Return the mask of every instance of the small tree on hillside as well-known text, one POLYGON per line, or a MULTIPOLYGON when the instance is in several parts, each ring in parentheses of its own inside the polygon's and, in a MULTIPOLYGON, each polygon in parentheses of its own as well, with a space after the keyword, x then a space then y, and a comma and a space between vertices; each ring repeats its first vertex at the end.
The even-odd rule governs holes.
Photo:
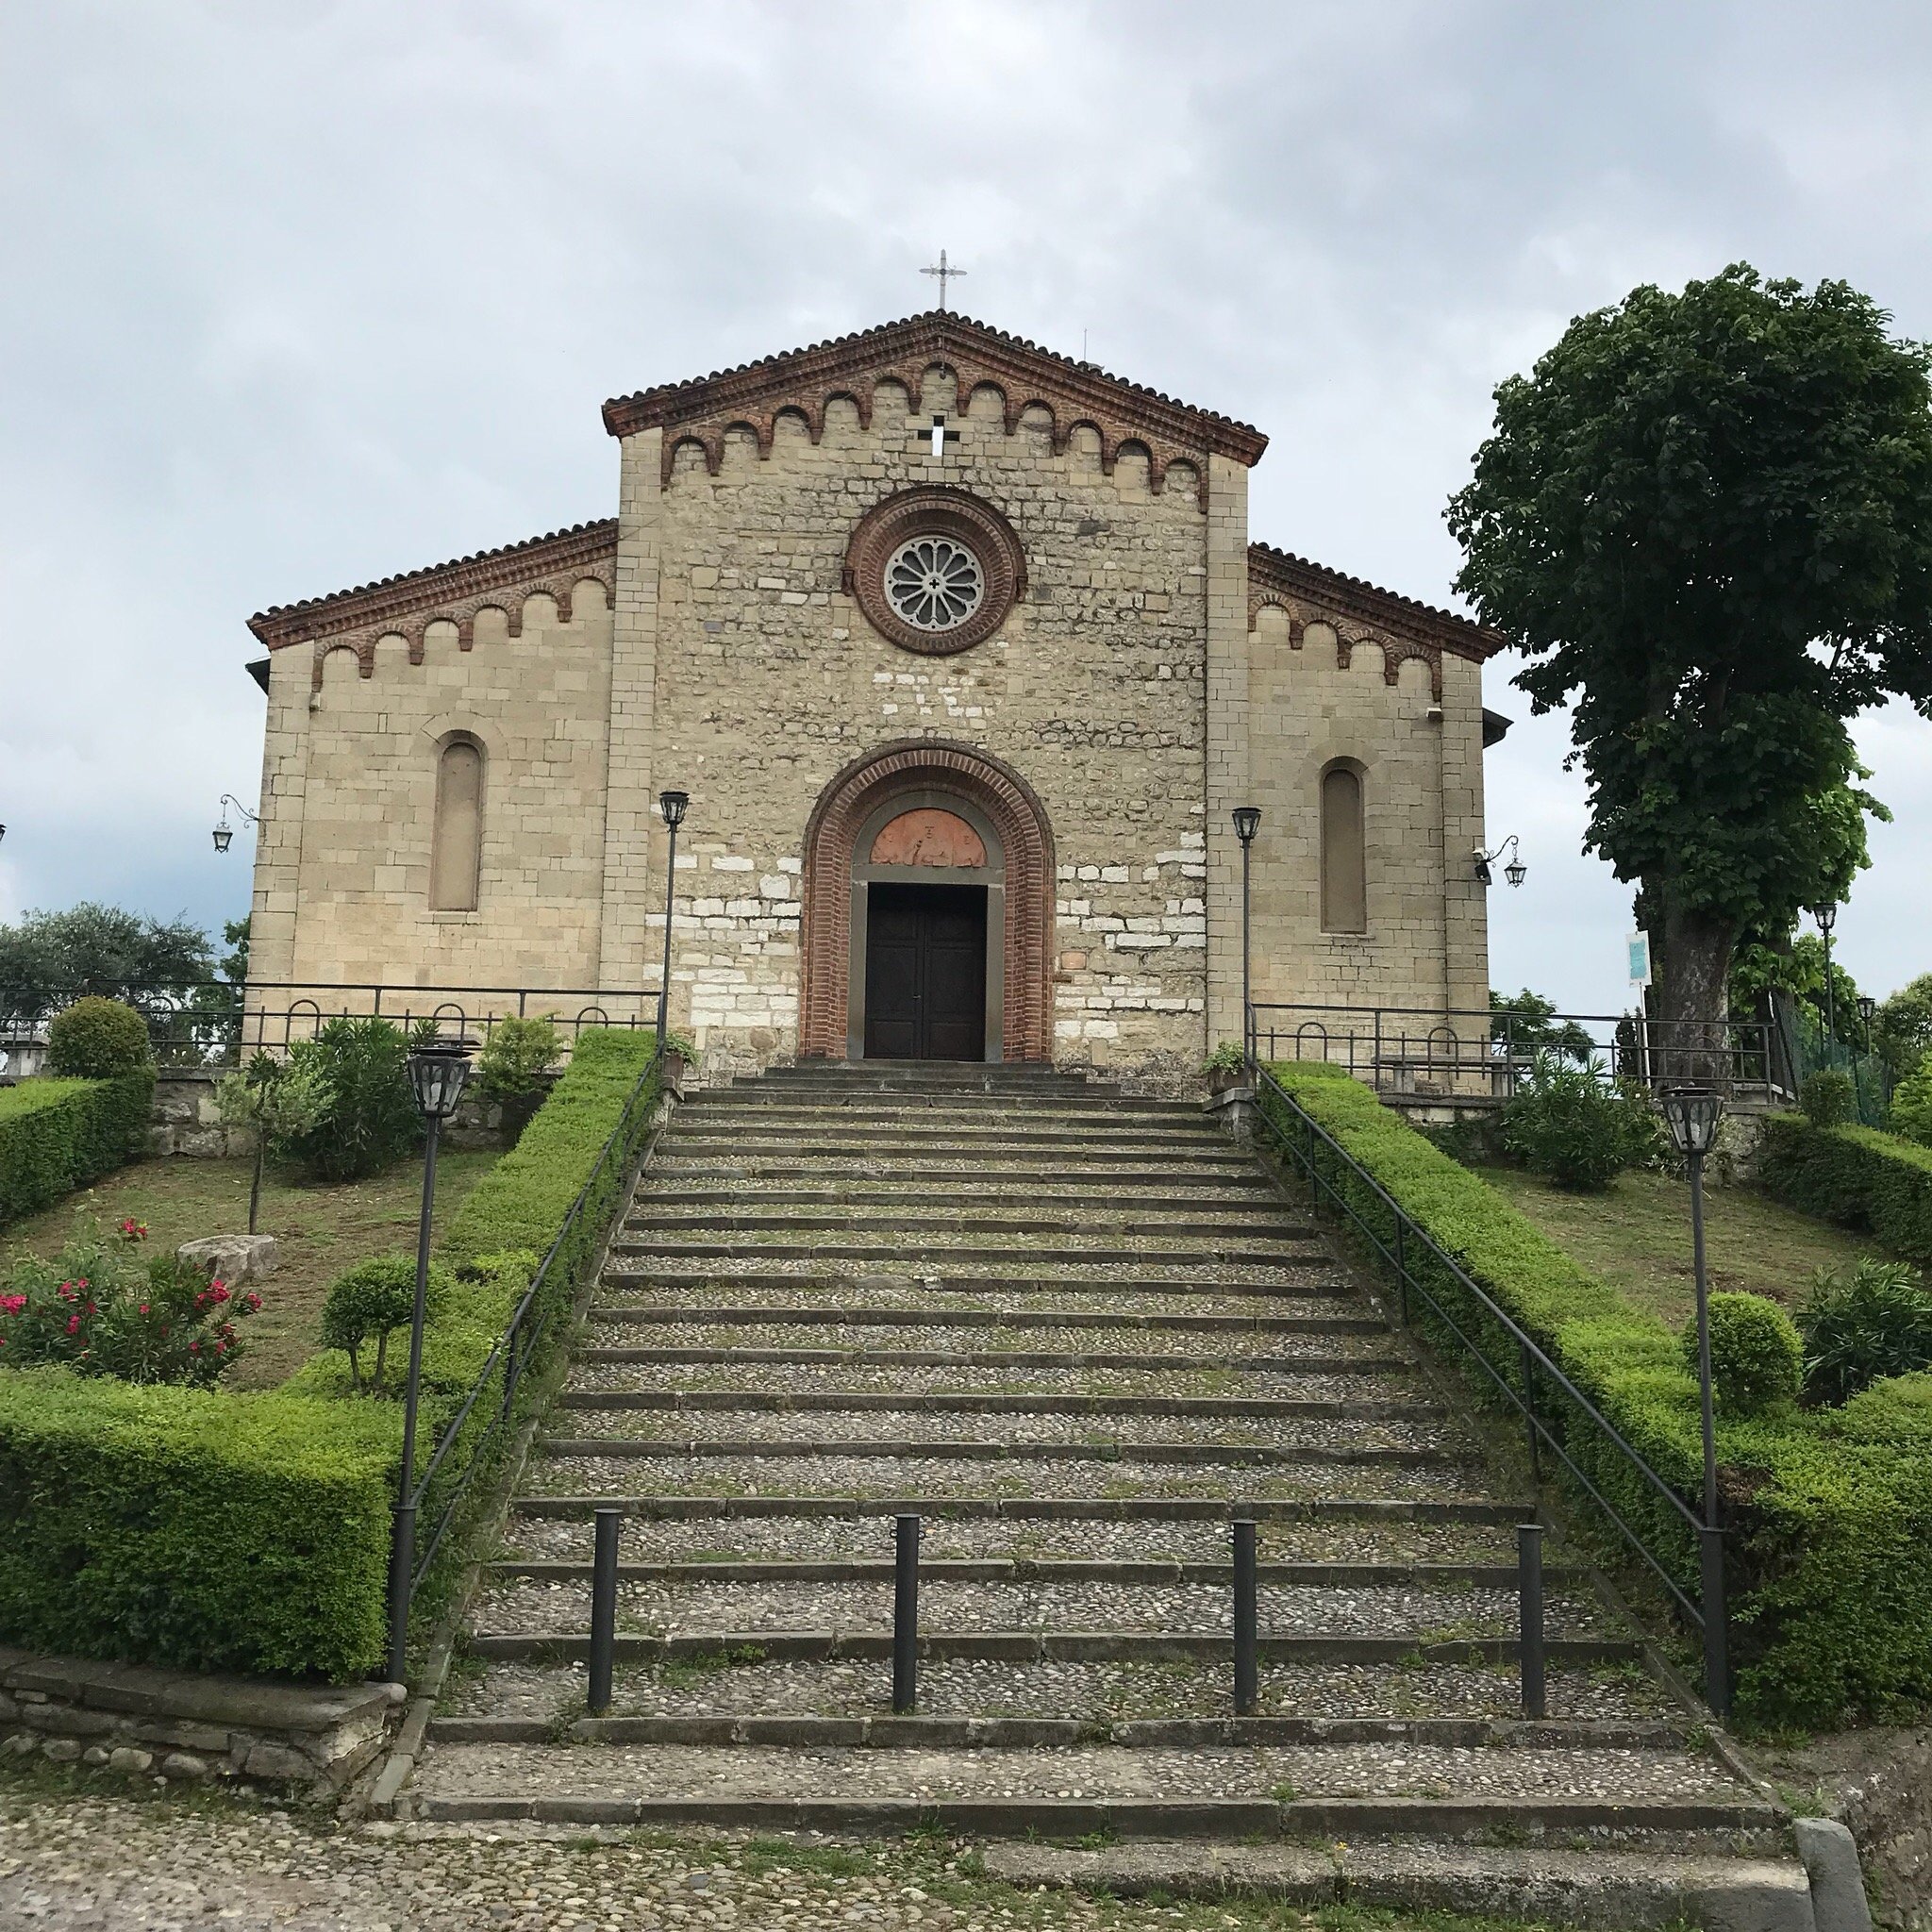
POLYGON ((1700 1024, 1674 1031, 1680 1065, 1706 1071, 1723 1038, 1729 960, 1740 935, 1788 933, 1843 847, 1828 819, 1858 770, 1845 721, 1893 694, 1932 703, 1932 358, 1924 346, 1889 339, 1886 313, 1843 283, 1766 282, 1740 264, 1676 295, 1650 287, 1574 323, 1529 375, 1497 390, 1495 426, 1447 518, 1466 555, 1457 585, 1532 660, 1517 680, 1541 712, 1574 698, 1574 742, 1591 787, 1588 841, 1625 880, 1640 880, 1660 933, 1661 1017, 1700 1024))

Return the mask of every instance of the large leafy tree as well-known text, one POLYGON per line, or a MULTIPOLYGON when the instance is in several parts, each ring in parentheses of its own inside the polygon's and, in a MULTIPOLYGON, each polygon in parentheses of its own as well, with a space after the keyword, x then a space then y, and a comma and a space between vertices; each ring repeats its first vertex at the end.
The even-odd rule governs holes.
POLYGON ((207 934, 184 916, 166 922, 98 904, 84 903, 61 911, 28 911, 14 926, 0 925, 0 1011, 36 1014, 87 993, 129 998, 143 1005, 157 990, 189 987, 210 978, 210 946, 207 934))
POLYGON ((1730 958, 1740 936, 1789 933, 1802 906, 1849 881, 1844 808, 1859 773, 1846 722, 1893 694, 1932 705, 1932 358, 1924 346, 1890 338, 1887 314, 1844 283, 1769 282, 1739 264, 1677 294, 1643 286, 1616 306, 1577 319, 1532 371, 1497 390, 1495 424, 1447 518, 1466 555, 1457 588, 1530 659, 1518 681, 1540 712, 1574 699, 1574 741, 1591 791, 1588 843, 1641 891, 1661 935, 1661 1010, 1687 1059, 1701 1062, 1721 1037, 1730 958))

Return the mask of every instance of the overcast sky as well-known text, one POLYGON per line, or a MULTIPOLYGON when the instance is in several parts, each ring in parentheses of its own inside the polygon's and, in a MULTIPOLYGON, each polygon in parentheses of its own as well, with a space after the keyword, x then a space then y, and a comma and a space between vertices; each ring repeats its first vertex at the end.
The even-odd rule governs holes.
MULTIPOLYGON (((1932 9, 1923 5, 1584 5, 1170 0, 732 0, 195 5, 0 2, 0 918, 93 897, 210 923, 246 910, 250 841, 218 859, 208 835, 223 790, 256 802, 262 700, 244 674, 249 612, 612 511, 617 453, 597 420, 601 400, 927 308, 940 246, 970 271, 956 302, 973 315, 1266 429, 1274 442, 1253 478, 1252 535, 1421 598, 1446 603, 1457 558, 1441 517, 1490 421, 1490 393, 1586 308, 1747 258, 1770 275, 1845 276, 1894 311, 1902 334, 1932 336, 1932 9)), ((1489 702, 1520 722, 1489 761, 1491 834, 1521 834, 1529 883, 1492 894, 1493 980, 1537 987, 1571 1009, 1620 1009, 1629 892, 1579 851, 1585 801, 1560 719, 1531 722, 1506 663, 1491 667, 1489 702)), ((1932 725, 1889 711, 1858 730, 1876 790, 1897 812, 1840 924, 1841 957, 1875 992, 1931 967, 1932 725)))

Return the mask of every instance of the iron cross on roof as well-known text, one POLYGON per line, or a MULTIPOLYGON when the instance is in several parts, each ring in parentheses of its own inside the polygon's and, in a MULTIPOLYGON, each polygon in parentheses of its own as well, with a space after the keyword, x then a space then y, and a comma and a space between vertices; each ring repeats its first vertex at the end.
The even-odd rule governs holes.
POLYGON ((967 271, 949 264, 946 252, 942 247, 937 265, 924 268, 919 272, 925 275, 938 277, 940 287, 939 308, 942 310, 947 308, 947 283, 950 278, 965 276, 967 271))

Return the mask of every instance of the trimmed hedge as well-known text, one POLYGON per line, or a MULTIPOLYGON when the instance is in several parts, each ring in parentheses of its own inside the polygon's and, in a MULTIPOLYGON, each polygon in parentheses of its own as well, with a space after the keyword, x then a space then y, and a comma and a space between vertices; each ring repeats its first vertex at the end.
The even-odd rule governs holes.
POLYGON ((142 1069, 105 1080, 37 1077, 0 1091, 0 1226, 43 1207, 134 1158, 144 1147, 152 1112, 155 1078, 152 1069, 142 1069))
POLYGON ((1932 1148, 1872 1128, 1855 1124, 1819 1126, 1801 1114, 1770 1115, 1763 1124, 1757 1171, 1759 1183, 1777 1198, 1807 1213, 1868 1231, 1896 1255, 1923 1264, 1932 1264, 1932 1148))
MULTIPOLYGON (((400 1403, 351 1397, 345 1356, 318 1355, 277 1391, 246 1395, 125 1386, 53 1370, 0 1371, 0 1641, 131 1661, 353 1679, 381 1666, 386 1645, 386 1572, 401 1433, 400 1403)), ((650 1034, 585 1032, 575 1057, 519 1143, 472 1190, 441 1248, 457 1279, 425 1333, 419 1471, 481 1370, 651 1060, 650 1034)), ((562 1308, 595 1263, 631 1157, 642 1141, 656 1093, 644 1092, 608 1176, 560 1250, 550 1287, 562 1308)), ((458 1442, 425 1509, 425 1536, 474 1445, 458 1442)), ((464 1436, 479 1430, 499 1404, 487 1392, 464 1436)), ((563 1323, 551 1323, 549 1348, 562 1341, 563 1323)))
POLYGON ((394 1407, 303 1401, 278 1392, 246 1395, 131 1385, 46 1368, 0 1373, 0 1630, 8 1641, 60 1653, 242 1672, 291 1672, 353 1679, 381 1658, 392 1478, 401 1430, 394 1407))
MULTIPOLYGON (((1877 1385, 1841 1411, 1804 1411, 1787 1403, 1753 1418, 1719 1418, 1719 1442, 1728 1537, 1736 1714, 1744 1724, 1812 1726, 1916 1715, 1932 1701, 1932 1376, 1877 1385)), ((1476 1175, 1457 1166, 1340 1068, 1288 1062, 1271 1069, 1276 1080, 1526 1332, 1669 1483, 1687 1500, 1702 1486, 1696 1382, 1685 1368, 1676 1336, 1582 1268, 1476 1175)), ((1540 1410, 1592 1481, 1604 1491, 1695 1600, 1697 1570, 1694 1537, 1579 1411, 1540 1388, 1540 1410)), ((1409 1251, 1411 1267, 1512 1387, 1521 1388, 1520 1350, 1449 1272, 1409 1251)), ((1385 1240, 1390 1232, 1387 1207, 1342 1169, 1328 1176, 1385 1240)), ((1417 1325, 1443 1332, 1420 1306, 1417 1325)))

